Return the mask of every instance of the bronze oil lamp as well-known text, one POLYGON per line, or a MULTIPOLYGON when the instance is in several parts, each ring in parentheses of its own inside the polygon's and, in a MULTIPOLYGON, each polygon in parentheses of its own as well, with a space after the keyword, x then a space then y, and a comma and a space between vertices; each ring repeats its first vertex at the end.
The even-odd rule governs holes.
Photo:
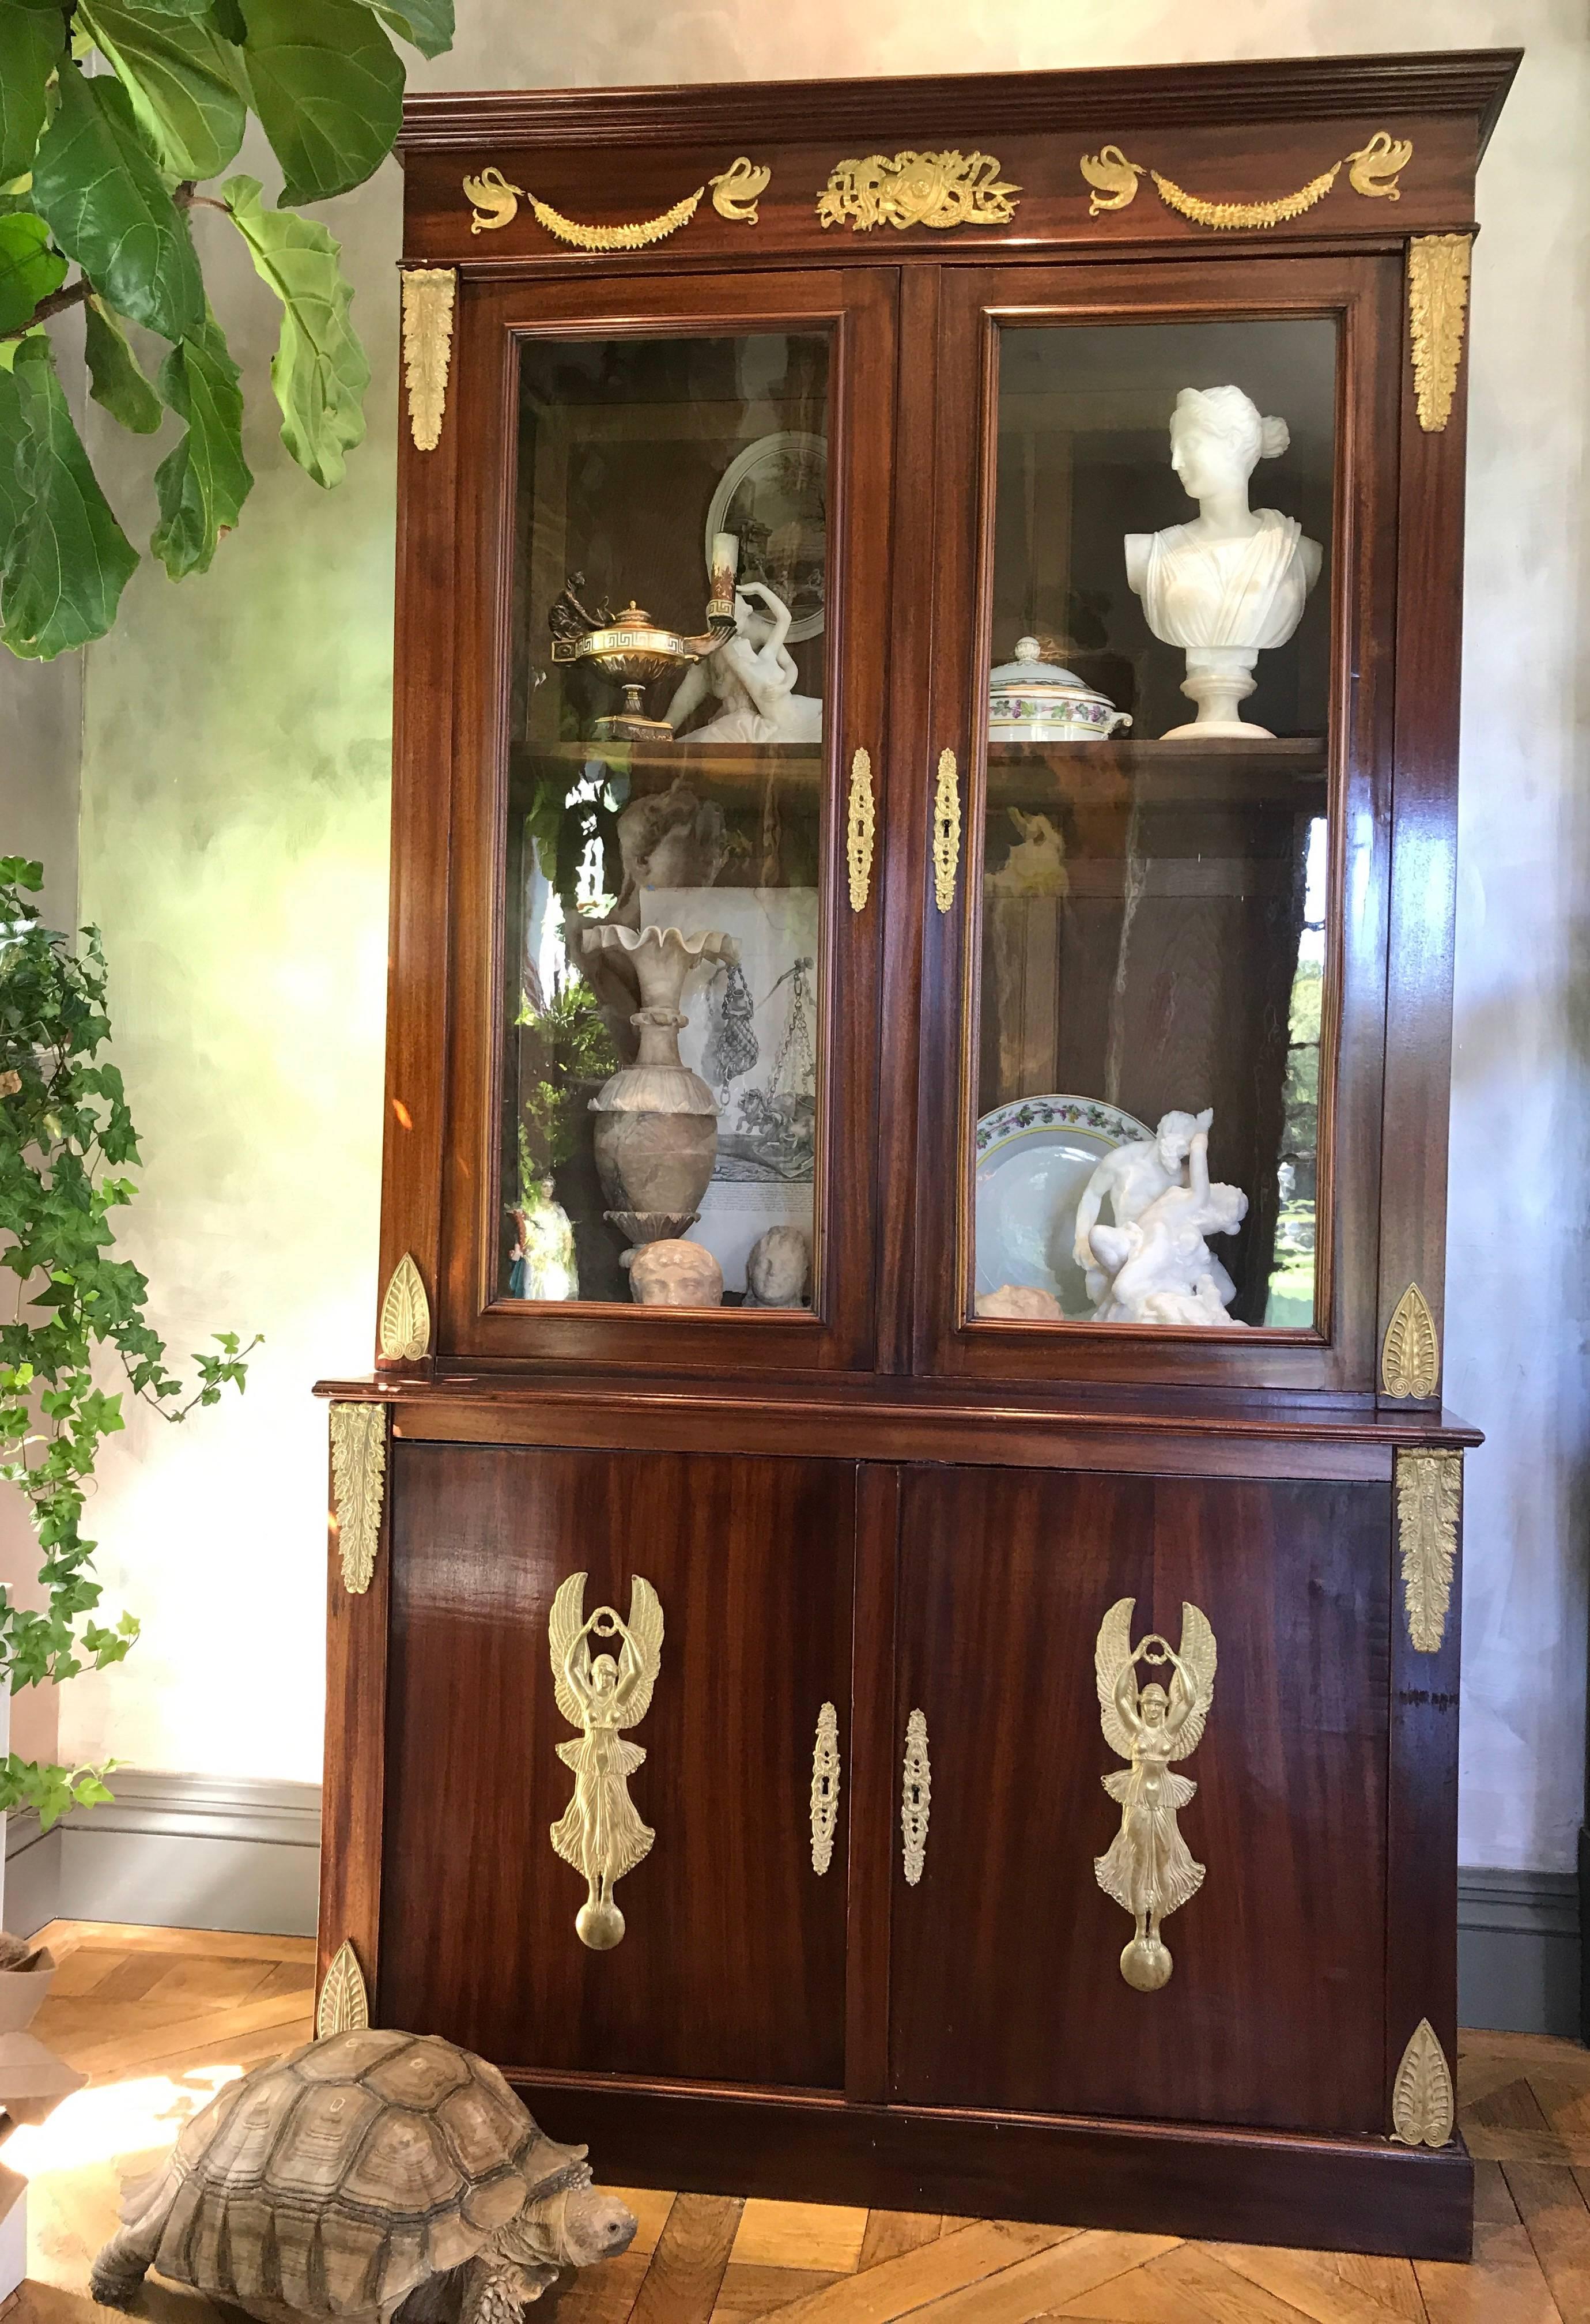
POLYGON ((716 650, 734 632, 734 587, 740 543, 733 534, 718 534, 713 539, 706 632, 686 637, 657 623, 633 600, 616 616, 605 605, 589 613, 576 593, 585 586, 584 574, 573 574, 548 613, 553 663, 587 664, 624 690, 622 710, 593 722, 593 740, 609 742, 671 742, 674 731, 667 722, 645 715, 644 688, 716 650))

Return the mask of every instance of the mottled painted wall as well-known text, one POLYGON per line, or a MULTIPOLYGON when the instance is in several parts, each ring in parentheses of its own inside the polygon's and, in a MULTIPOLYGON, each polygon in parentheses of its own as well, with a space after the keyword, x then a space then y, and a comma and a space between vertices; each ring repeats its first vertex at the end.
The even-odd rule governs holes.
MULTIPOLYGON (((374 1291, 391 538, 398 174, 326 208, 346 243, 372 357, 372 433, 342 493, 326 501, 287 467, 257 396, 251 453, 261 483, 211 578, 174 592, 157 573, 139 576, 116 637, 91 657, 84 779, 83 890, 117 962, 124 1046, 150 1154, 136 1240, 178 1340, 231 1321, 268 1332, 249 1397, 178 1441, 140 1430, 107 1474, 99 1511, 111 1557, 148 1620, 147 1644, 124 1670, 71 1690, 69 1737, 147 1764, 304 1776, 318 1766, 324 1430, 307 1392, 315 1374, 366 1360, 374 1291)), ((1482 174, 1473 338, 1469 596, 1448 1394, 1492 1434, 1470 1466, 1464 1853, 1470 1862, 1566 1865, 1579 1810, 1585 1634, 1585 1254, 1586 972, 1573 939, 1590 868, 1585 729, 1585 427, 1590 198, 1575 159, 1590 110, 1590 42, 1578 1, 1259 0, 1231 5, 887 0, 863 14, 818 0, 661 9, 615 0, 462 0, 459 47, 416 79, 455 87, 1064 66, 1363 49, 1523 43, 1531 51, 1482 174)), ((258 381, 270 348, 268 304, 233 251, 214 272, 224 320, 258 381)))
MULTIPOLYGON (((80 657, 70 657, 48 665, 23 662, 0 651, 0 853, 28 855, 44 863, 47 883, 39 901, 51 926, 71 927, 76 920, 83 672, 80 657)), ((0 1579, 22 1605, 40 1606, 44 1598, 35 1581, 40 1556, 21 1498, 8 1489, 0 1490, 0 1579)), ((32 1688, 14 1700, 10 1745, 27 1757, 54 1759, 60 1699, 53 1688, 32 1688)))

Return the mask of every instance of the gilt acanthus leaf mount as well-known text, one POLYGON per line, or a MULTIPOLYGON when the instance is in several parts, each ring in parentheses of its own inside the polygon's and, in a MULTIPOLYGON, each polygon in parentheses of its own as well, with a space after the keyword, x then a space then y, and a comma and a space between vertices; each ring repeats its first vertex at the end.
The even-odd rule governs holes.
POLYGON ((412 440, 420 451, 434 450, 440 440, 449 377, 456 278, 453 269, 411 268, 404 271, 401 280, 402 340, 408 403, 412 440))
POLYGON ((378 1328, 379 1357, 387 1361, 418 1361, 428 1353, 431 1332, 431 1314, 424 1285, 413 1256, 406 1253, 394 1269, 382 1300, 378 1328))
POLYGON ((1385 1333, 1382 1351, 1382 1379, 1384 1394, 1394 1398, 1433 1397, 1439 1380, 1440 1353, 1438 1332, 1429 1305, 1417 1283, 1410 1283, 1395 1307, 1385 1333))
POLYGON ((1399 1450, 1395 1462, 1395 1484, 1401 1564, 1410 1637, 1416 1652, 1438 1653, 1444 1641, 1457 1552, 1462 1480, 1462 1454, 1451 1451, 1399 1450))
POLYGON ((366 2030, 370 2023, 369 2001, 365 1982, 351 1941, 345 1941, 329 1964, 317 1998, 315 2019, 316 2039, 325 2039, 336 2034, 366 2030))
POLYGON ((1408 248, 1408 299, 1416 405, 1420 428, 1423 432, 1443 432, 1448 424, 1454 399, 1463 343, 1470 277, 1471 241, 1467 235, 1414 236, 1408 248))
POLYGON ((1393 2142, 1411 2146, 1444 2147, 1452 2137, 1455 2117, 1454 2089, 1450 2071, 1443 2049, 1428 2019, 1420 2022, 1408 2043, 1395 2078, 1392 2105, 1393 2142))
POLYGON ((329 1416, 334 1507, 344 1585, 351 1596, 367 1592, 374 1572, 381 1531, 386 1465, 388 1407, 381 1403, 333 1402, 329 1416))

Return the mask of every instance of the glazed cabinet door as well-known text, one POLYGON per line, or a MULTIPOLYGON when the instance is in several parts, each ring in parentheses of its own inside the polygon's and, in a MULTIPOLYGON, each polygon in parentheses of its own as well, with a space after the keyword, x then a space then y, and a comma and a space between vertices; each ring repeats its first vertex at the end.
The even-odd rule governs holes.
POLYGON ((897 1721, 904 1776, 892 1926, 890 2088, 895 2100, 925 2106, 1163 2118, 1343 2133, 1384 2132, 1390 1489, 1382 1483, 1208 1480, 1067 1472, 925 1470, 907 1473, 901 1507, 897 1721), (1133 1731, 1174 1729, 1168 1759, 1163 1736, 1133 1761, 1133 1731), (1123 1908, 1122 1895, 1165 1906, 1153 1923, 1123 1908), (1112 1699, 1106 1738, 1099 1668, 1112 1699))
POLYGON ((919 1366, 964 1377, 1210 1382, 1373 1394, 1376 1320, 1398 588, 1398 420, 1402 383, 1402 269, 1393 260, 1209 253, 1173 264, 955 271, 939 315, 932 706, 919 782, 933 810, 926 848, 916 1321, 919 1366))
POLYGON ((386 2022, 444 2034, 509 2069, 823 2088, 842 2084, 846 1858, 841 1760, 849 1747, 850 1610, 856 1471, 834 1462, 399 1443, 394 1452, 380 2006, 386 2022))
MULTIPOLYGON (((453 586, 437 613, 454 639, 450 824, 430 842, 432 918, 399 918, 398 1015, 404 1025, 431 1008, 445 973, 451 1021, 411 1057, 394 1036, 388 1188, 393 1259, 430 1235, 440 1284, 437 1349, 472 1359, 701 1370, 865 1367, 871 1345, 872 1203, 880 901, 872 853, 881 844, 896 272, 856 271, 465 282, 461 293, 454 484, 440 467, 416 475, 410 523, 434 512, 453 586), (434 921, 434 898, 450 871, 448 925, 434 921)), ((398 893, 441 772, 400 746, 398 893)))

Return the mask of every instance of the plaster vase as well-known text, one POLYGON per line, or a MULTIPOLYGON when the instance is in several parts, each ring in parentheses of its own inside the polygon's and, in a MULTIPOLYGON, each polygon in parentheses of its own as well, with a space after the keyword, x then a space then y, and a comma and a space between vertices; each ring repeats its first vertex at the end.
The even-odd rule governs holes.
POLYGON ((732 939, 716 932, 683 933, 676 927, 630 928, 607 922, 583 932, 584 953, 621 952, 637 977, 642 1005, 630 1019, 639 1038, 636 1062, 611 1075, 590 1103, 597 1172, 611 1207, 606 1214, 636 1245, 676 1236, 696 1217, 716 1158, 719 1107, 707 1084, 679 1058, 678 1035, 689 1021, 677 1007, 685 978, 702 961, 736 963, 739 951, 732 939))

